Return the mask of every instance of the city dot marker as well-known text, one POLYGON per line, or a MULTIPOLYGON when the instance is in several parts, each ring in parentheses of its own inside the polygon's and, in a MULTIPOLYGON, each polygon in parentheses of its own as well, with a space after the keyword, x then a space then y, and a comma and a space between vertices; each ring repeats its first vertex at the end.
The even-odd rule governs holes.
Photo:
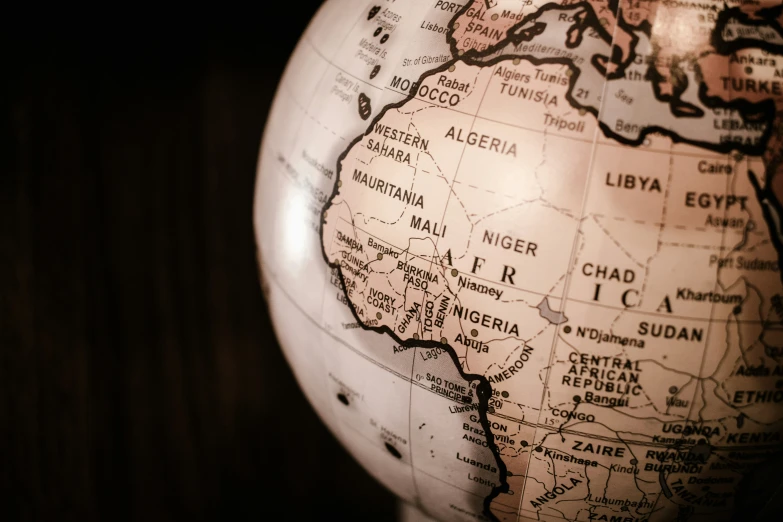
POLYGON ((753 71, 752 67, 748 66, 746 67, 745 68, 745 73, 749 75, 753 73, 753 71))
POLYGON ((572 330, 570 326, 565 326, 563 330, 565 332, 563 333, 569 334, 571 331, 572 330))
POLYGON ((522 447, 526 447, 528 446, 528 442, 524 440, 523 439, 520 443, 522 447))
POLYGON ((577 395, 576 395, 574 396, 573 397, 573 401, 577 403, 581 402, 581 397, 577 395))
POLYGON ((507 391, 503 391, 502 390, 501 395, 503 398, 507 398, 509 397, 509 393, 507 391))
POLYGON ((573 73, 573 72, 570 68, 566 70, 565 74, 567 77, 571 77, 573 73))
POLYGON ((383 259, 383 255, 382 253, 378 253, 376 257, 377 257, 377 260, 381 260, 383 259))
POLYGON ((638 460, 636 459, 631 459, 630 462, 631 465, 635 465, 638 464, 638 460))
POLYGON ((460 50, 462 49, 458 50, 458 55, 461 56, 464 54, 464 50, 460 50))
POLYGON ((676 386, 671 386, 669 389, 669 393, 672 394, 673 394, 677 393, 678 389, 676 386))
POLYGON ((448 69, 449 72, 454 72, 456 68, 455 65, 451 65, 448 69))
POLYGON ((491 20, 494 21, 496 21, 499 17, 499 15, 498 14, 494 14, 491 16, 491 20))
POLYGON ((379 312, 376 313, 376 317, 379 321, 382 317, 382 314, 379 312))
POLYGON ((453 29, 456 30, 460 27, 459 23, 456 23, 456 21, 453 25, 453 29))
POLYGON ((385 447, 389 453, 398 459, 401 459, 402 457, 401 453, 397 450, 394 446, 387 442, 385 442, 385 447))
POLYGON ((478 335, 478 331, 476 329, 472 329, 471 332, 471 336, 476 337, 478 335))
POLYGON ((535 451, 541 453, 539 452, 543 452, 543 448, 541 446, 537 446, 535 449, 535 451))
POLYGON ((340 180, 337 181, 337 186, 338 188, 342 186, 342 181, 340 180))
POLYGON ((521 59, 519 58, 514 58, 512 61, 513 64, 518 66, 521 61, 521 59))
POLYGON ((447 344, 448 342, 447 338, 446 337, 442 337, 441 339, 441 343, 443 344, 447 344))
POLYGON ((419 340, 419 335, 418 333, 414 333, 413 335, 413 339, 415 340, 419 340))
POLYGON ((453 277, 457 277, 459 273, 457 269, 456 270, 455 268, 451 270, 451 274, 453 277))

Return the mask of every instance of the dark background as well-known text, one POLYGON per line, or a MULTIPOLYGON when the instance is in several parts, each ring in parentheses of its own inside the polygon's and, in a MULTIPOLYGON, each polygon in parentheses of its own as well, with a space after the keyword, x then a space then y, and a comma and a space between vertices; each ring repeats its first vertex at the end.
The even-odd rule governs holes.
POLYGON ((124 4, 101 10, 54 13, 41 6, 33 16, 5 16, 2 43, 0 154, 0 520, 240 520, 322 518, 393 520, 395 502, 335 441, 303 398, 275 341, 259 285, 252 225, 252 205, 257 152, 267 112, 288 57, 320 1, 251 5, 246 12, 216 5, 201 13, 192 6, 165 15, 124 4))

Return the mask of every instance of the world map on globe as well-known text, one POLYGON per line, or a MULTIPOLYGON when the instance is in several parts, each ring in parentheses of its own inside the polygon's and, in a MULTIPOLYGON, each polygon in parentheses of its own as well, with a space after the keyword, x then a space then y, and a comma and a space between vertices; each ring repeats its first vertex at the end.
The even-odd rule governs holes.
POLYGON ((392 492, 430 516, 442 520, 713 521, 764 517, 780 481, 783 417, 783 304, 780 268, 783 177, 783 6, 780 1, 668 0, 471 0, 332 0, 324 4, 301 39, 284 74, 264 132, 258 168, 254 215, 263 285, 278 339, 299 383, 315 410, 352 455, 392 492))

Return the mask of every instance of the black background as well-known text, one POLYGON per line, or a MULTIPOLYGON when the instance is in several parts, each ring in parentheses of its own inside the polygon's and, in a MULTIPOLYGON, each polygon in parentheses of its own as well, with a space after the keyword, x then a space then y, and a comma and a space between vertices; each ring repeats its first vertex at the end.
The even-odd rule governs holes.
POLYGON ((259 285, 252 225, 252 205, 257 154, 265 119, 286 61, 319 1, 249 5, 246 12, 215 5, 203 12, 192 5, 166 14, 129 4, 56 14, 41 5, 40 12, 5 17, 2 40, 2 110, 0 170, 0 520, 240 520, 320 518, 392 520, 395 500, 354 462, 323 426, 299 390, 275 341, 259 285))

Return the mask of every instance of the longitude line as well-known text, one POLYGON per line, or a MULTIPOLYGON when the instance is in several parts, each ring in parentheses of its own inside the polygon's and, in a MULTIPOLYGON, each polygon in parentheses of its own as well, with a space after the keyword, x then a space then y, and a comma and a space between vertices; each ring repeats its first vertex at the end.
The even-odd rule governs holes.
MULTIPOLYGON (((703 317, 685 316, 677 314, 667 314, 649 311, 638 311, 597 303, 580 299, 571 298, 570 301, 585 304, 589 304, 593 306, 616 311, 624 311, 630 314, 636 313, 651 316, 657 316, 685 320, 707 322, 718 322, 708 317, 703 317)), ((471 274, 473 279, 489 282, 513 290, 542 297, 550 297, 550 294, 529 290, 520 289, 509 284, 501 283, 481 277, 477 275, 471 274)), ((351 223, 340 216, 340 219, 345 222, 351 224, 351 226, 378 241, 386 244, 398 250, 403 251, 407 250, 397 245, 395 245, 384 239, 376 236, 361 227, 351 223)), ((774 323, 767 320, 736 320, 740 324, 752 324, 779 325, 782 323, 774 323)), ((405 254, 410 257, 421 259, 429 261, 430 259, 425 256, 414 254, 409 251, 405 254)))
MULTIPOLYGON (((570 258, 566 268, 562 301, 561 313, 565 314, 568 290, 570 284, 572 268, 576 254, 580 236, 581 225, 587 205, 590 190, 590 182, 599 138, 601 134, 600 124, 596 126, 593 143, 587 168, 581 209, 576 232, 573 240, 570 258)), ((546 398, 546 391, 549 384, 549 380, 559 333, 559 325, 556 325, 546 371, 539 409, 539 413, 529 451, 531 458, 538 431, 538 427, 546 398)), ((601 104, 596 115, 596 119, 599 123, 604 110, 608 83, 607 77, 608 71, 608 65, 604 77, 601 99, 601 104)), ((517 513, 517 522, 521 520, 522 503, 529 473, 530 456, 528 462, 528 471, 525 475, 522 486, 517 513)), ((615 14, 615 25, 610 48, 610 58, 614 45, 615 36, 619 25, 620 3, 619 1, 615 14)))
MULTIPOLYGON (((710 308, 709 321, 705 338, 703 351, 697 376, 695 380, 696 384, 690 403, 690 406, 684 423, 691 422, 691 418, 695 404, 697 395, 703 388, 704 381, 702 377, 703 368, 706 362, 707 355, 709 348, 709 344, 716 304, 712 302, 710 308)), ((714 286, 714 291, 719 290, 720 284, 720 268, 716 266, 716 280, 714 286)), ((721 247, 725 246, 727 228, 723 227, 721 234, 721 247)), ((662 490, 656 498, 650 511, 653 512, 658 502, 663 494, 662 490)), ((731 177, 726 179, 725 194, 729 194, 731 177)), ((728 208, 724 208, 724 221, 728 213, 728 208)), ((683 430, 680 440, 685 440, 685 430, 683 430)), ((731 96, 731 87, 729 84, 729 96, 731 96)), ((666 224, 662 222, 662 228, 666 224)), ((728 67, 730 77, 730 67, 728 67)))
MULTIPOLYGON (((454 177, 452 180, 446 202, 444 206, 443 216, 440 223, 444 223, 443 218, 446 214, 449 202, 454 189, 454 182, 456 179, 467 144, 465 144, 454 172, 454 177)), ((409 395, 409 405, 408 409, 409 415, 409 439, 412 445, 411 428, 412 396, 413 376, 418 347, 414 347, 414 352, 413 363, 411 369, 411 377, 410 381, 411 391, 409 395)), ((428 271, 431 271, 435 256, 437 255, 437 246, 440 236, 434 241, 433 252, 428 271)), ((476 110, 476 115, 479 112, 481 105, 488 90, 491 78, 491 74, 476 110)), ((425 289, 423 296, 421 305, 424 310, 427 293, 425 289)), ((411 464, 412 472, 415 478, 415 467, 413 464, 412 451, 411 454, 411 464)), ((475 114, 471 124, 471 131, 476 120, 475 114)), ((458 374, 461 368, 457 368, 458 374)), ((461 62, 463 63, 467 66, 466 62, 461 62)), ((418 488, 417 490, 417 498, 418 496, 418 488)))
MULTIPOLYGON (((273 273, 269 264, 261 260, 265 273, 269 275, 269 281, 274 283, 288 302, 296 308, 304 317, 324 334, 330 337, 342 346, 384 371, 407 381, 408 377, 398 372, 363 352, 359 349, 346 341, 333 332, 325 329, 314 317, 304 310, 278 279, 277 274, 273 273)), ((537 426, 553 433, 563 433, 582 436, 592 436, 599 440, 614 441, 618 440, 571 429, 558 430, 548 426, 510 417, 500 416, 506 420, 533 427, 537 426)), ((642 446, 646 448, 667 448, 669 444, 646 441, 625 439, 626 444, 637 446, 642 446)), ((772 444, 762 444, 758 445, 742 446, 747 450, 767 450, 776 446, 772 444)), ((734 451, 737 446, 714 446, 715 451, 734 451)), ((438 395, 425 386, 412 382, 423 391, 438 395)))

